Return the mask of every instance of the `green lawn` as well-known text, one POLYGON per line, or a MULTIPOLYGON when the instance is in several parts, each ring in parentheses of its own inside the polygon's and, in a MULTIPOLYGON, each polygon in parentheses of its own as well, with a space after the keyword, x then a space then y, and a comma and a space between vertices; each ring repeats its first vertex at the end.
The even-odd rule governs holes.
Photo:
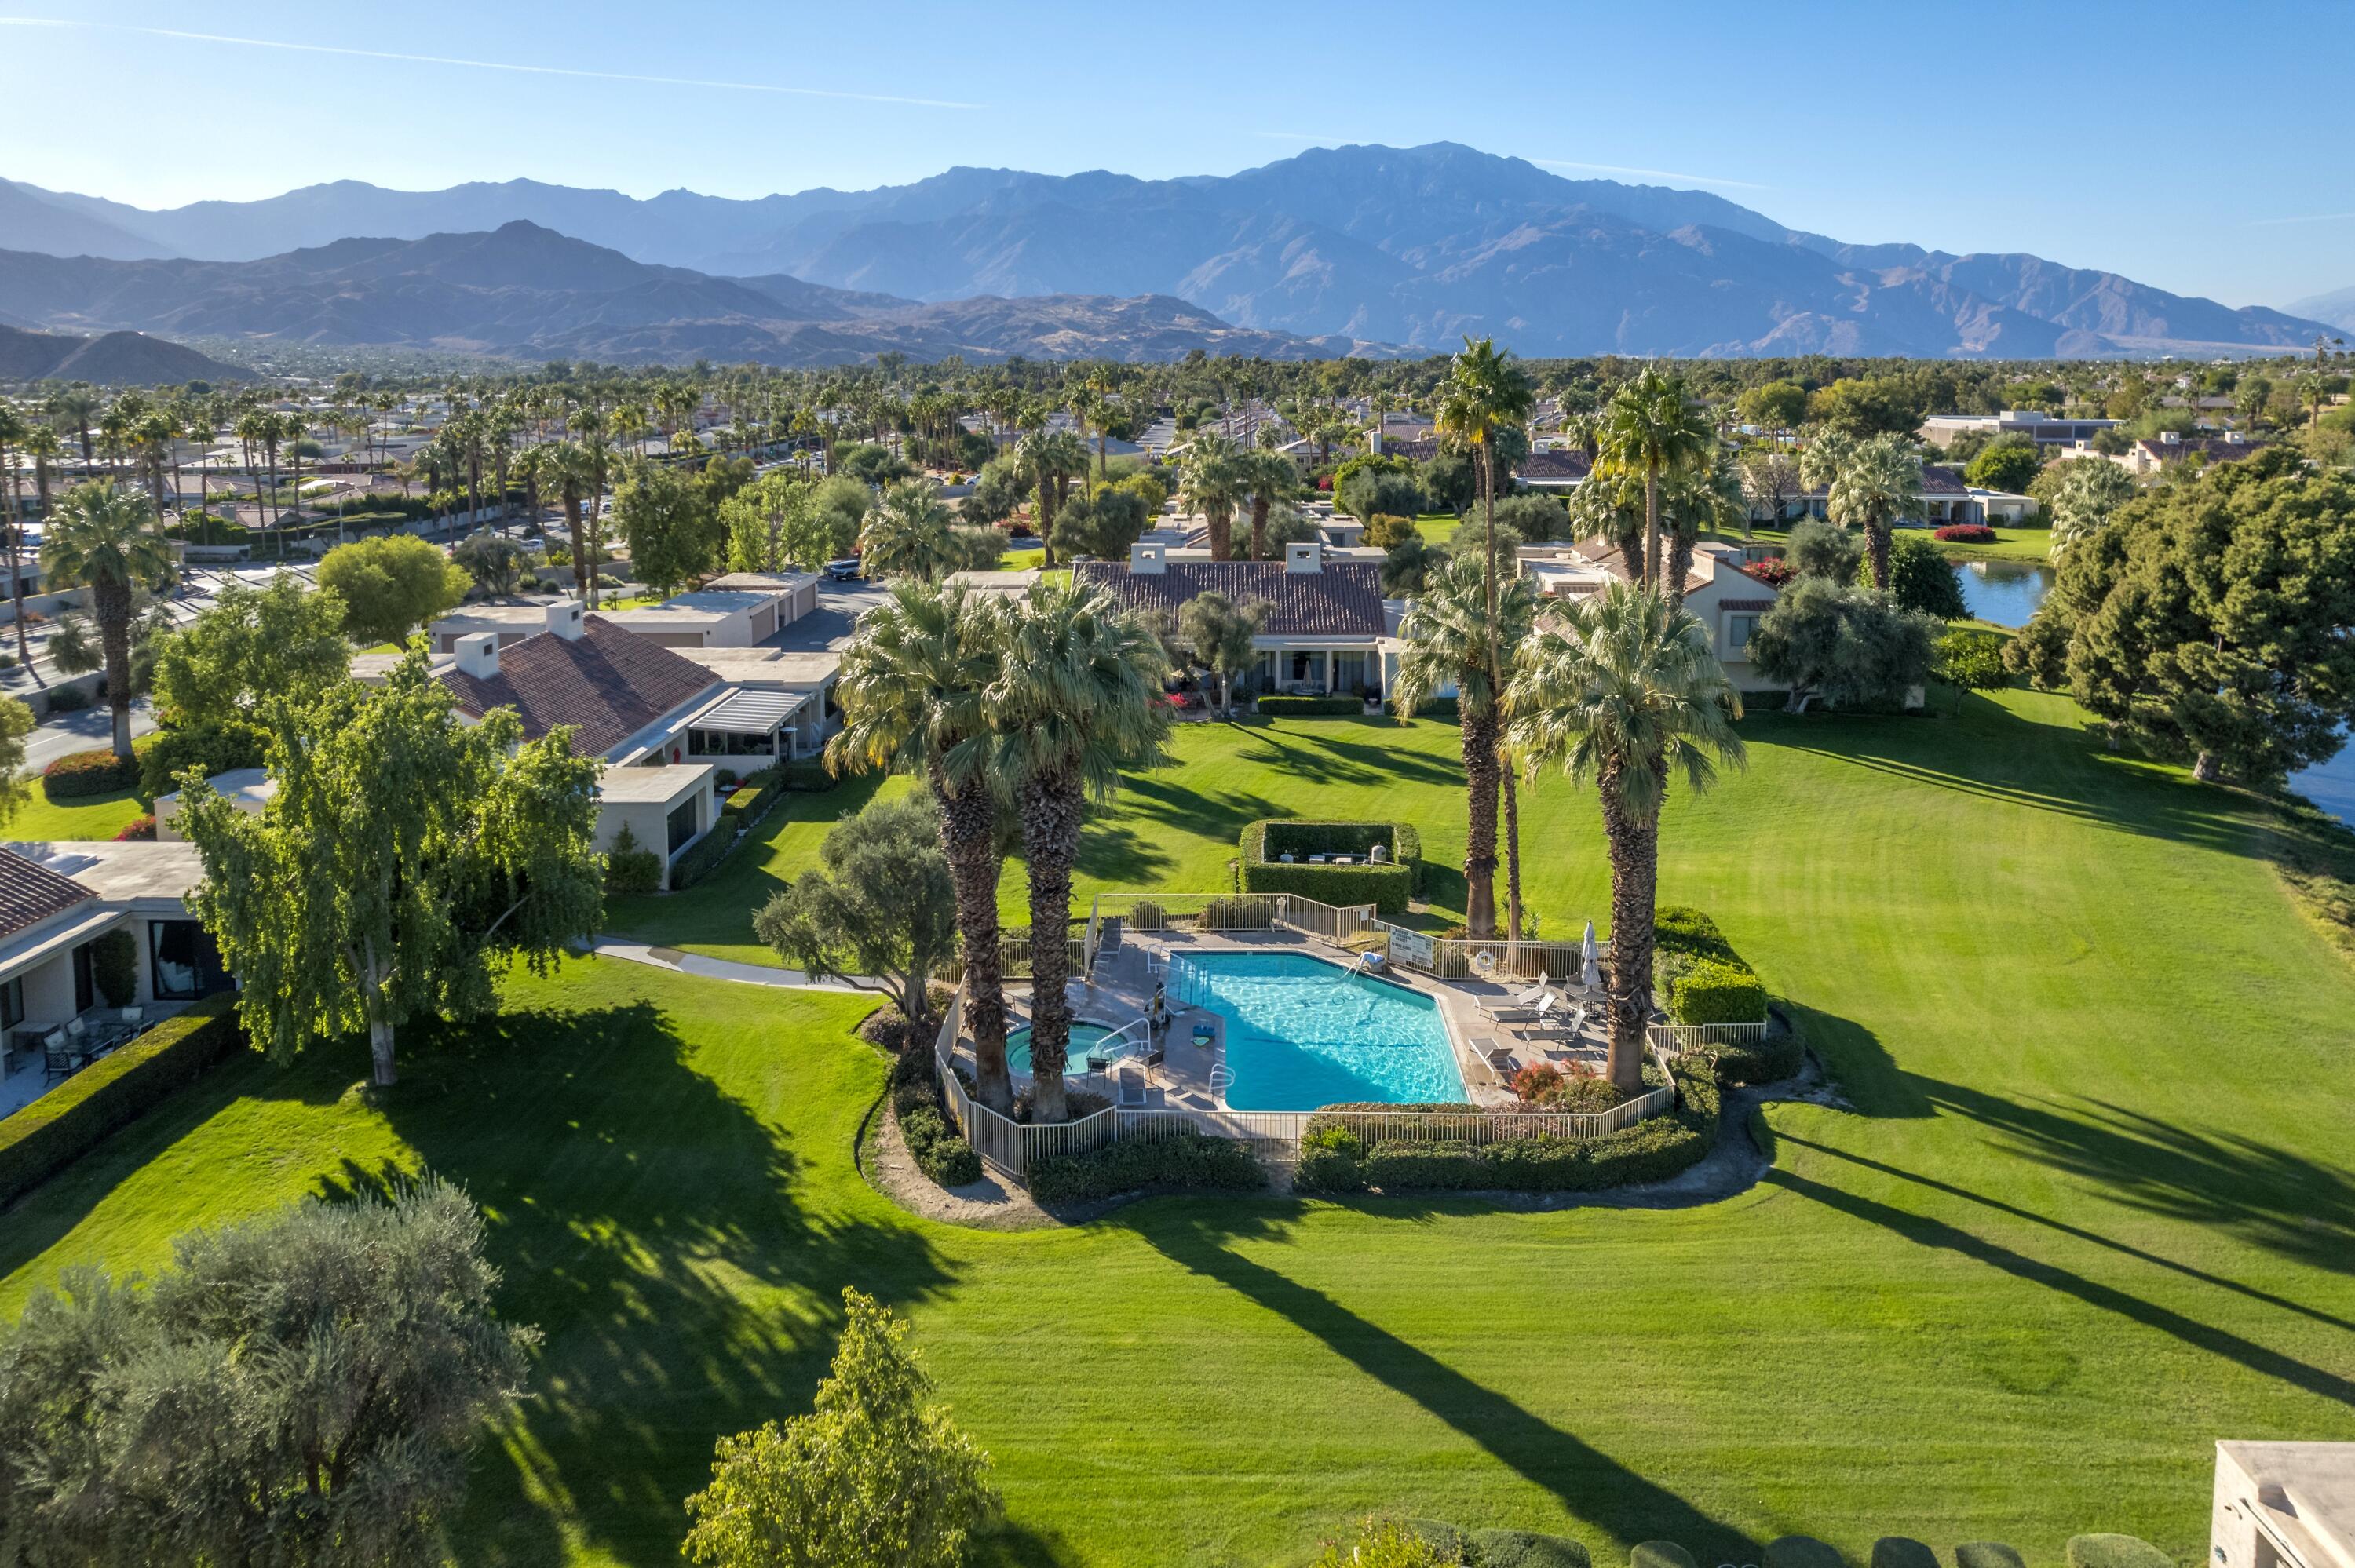
POLYGON ((1036 569, 1043 567, 1045 552, 1042 546, 1021 549, 1008 549, 1003 552, 998 562, 998 569, 1010 571, 1036 569))
POLYGON ((9 839, 26 842, 112 840, 121 829, 146 813, 131 789, 51 802, 43 796, 38 781, 34 781, 27 803, 5 823, 5 834, 9 839))
MULTIPOLYGON (((2050 560, 2050 528, 1996 527, 1996 543, 1977 545, 1931 539, 1946 556, 1955 560, 1978 559, 2046 563, 2050 560)), ((1786 546, 1789 529, 1759 525, 1747 535, 1735 532, 1710 533, 1703 536, 1721 543, 1742 544, 1753 542, 1786 546)))
MULTIPOLYGON (((1010 1518, 987 1557, 1019 1564, 1284 1565, 1369 1508, 1572 1532, 1608 1564, 1646 1537, 1680 1539, 1705 1563, 1757 1562, 1756 1542, 1804 1530, 1861 1559, 1877 1535, 2010 1540, 2045 1568, 2074 1531, 2126 1530, 2188 1561, 2203 1554, 2215 1437, 2355 1438, 2355 970, 2294 911, 2261 848, 2273 820, 2243 799, 2103 751, 2062 701, 2018 691, 1970 700, 1962 720, 1750 719, 1750 767, 1709 798, 1670 798, 1661 896, 1704 906, 1801 1015, 1854 1108, 1775 1107, 1776 1167, 1754 1191, 1703 1208, 1503 1213, 1474 1201, 1151 1201, 1069 1232, 976 1234, 910 1220, 864 1186, 849 1152, 880 1065, 842 1033, 860 1002, 702 983, 608 961, 517 984, 495 1025, 405 1036, 405 1082, 378 1104, 359 1091, 360 1051, 226 1070, 123 1134, 0 1220, 0 1312, 70 1262, 155 1266, 178 1227, 428 1165, 461 1181, 488 1212, 506 1309, 549 1332, 520 1423, 482 1459, 461 1533, 465 1563, 668 1563, 714 1435, 805 1409, 849 1281, 906 1308, 947 1400, 995 1457, 1010 1518)), ((1327 722, 1181 732, 1181 763, 1136 785, 1088 841, 1087 877, 1190 888, 1224 859, 1230 824, 1270 808, 1418 816, 1434 858, 1458 853, 1446 727, 1327 722)), ((1547 785, 1527 808, 1531 888, 1552 929, 1600 909, 1605 879, 1593 801, 1547 785)), ((771 853, 789 859, 815 825, 803 817, 771 853)))
POLYGON ((1427 544, 1435 546, 1444 546, 1462 524, 1464 521, 1453 513, 1419 514, 1416 520, 1418 528, 1427 544))

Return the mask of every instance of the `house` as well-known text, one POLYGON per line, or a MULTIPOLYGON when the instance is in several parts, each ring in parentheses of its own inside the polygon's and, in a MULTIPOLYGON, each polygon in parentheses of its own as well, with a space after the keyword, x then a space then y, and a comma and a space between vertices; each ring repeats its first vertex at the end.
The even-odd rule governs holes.
MULTIPOLYGON (((1740 545, 1707 543, 1697 546, 1684 587, 1684 608, 1696 616, 1710 633, 1712 648, 1736 688, 1742 691, 1784 690, 1787 687, 1759 673, 1747 659, 1746 646, 1759 620, 1775 604, 1779 591, 1772 585, 1747 573, 1748 553, 1740 545)), ((1519 553, 1521 568, 1536 588, 1541 601, 1572 601, 1601 591, 1609 582, 1632 580, 1626 561, 1617 547, 1600 538, 1572 544, 1525 546, 1519 553)))
POLYGON ((2355 1568, 2355 1444, 2304 1441, 2223 1441, 2217 1443, 2211 1505, 2211 1568, 2355 1568))
POLYGON ((203 874, 193 845, 158 842, 17 842, 0 847, 0 1116, 42 1094, 49 1081, 47 1056, 53 1050, 65 1059, 110 1039, 121 1040, 200 998, 232 987, 217 948, 186 906, 203 874), (109 949, 127 947, 129 991, 119 1002, 106 994, 109 949))
POLYGON ((2229 431, 2219 437, 2187 437, 2168 430, 2155 439, 2136 440, 2126 451, 2115 454, 2099 453, 2089 446, 2074 448, 2065 454, 2069 458, 2105 458, 2122 467, 2137 479, 2150 478, 2167 468, 2192 460, 2211 463, 2243 459, 2259 450, 2264 443, 2248 440, 2238 431, 2229 431))
POLYGON ((1515 471, 1519 482, 1532 489, 1553 493, 1565 493, 1573 490, 1588 477, 1592 466, 1582 450, 1567 447, 1530 451, 1515 471))
POLYGON ((1238 688, 1264 693, 1356 693, 1377 697, 1388 688, 1396 668, 1398 608, 1381 596, 1379 562, 1334 560, 1322 542, 1290 543, 1282 562, 1174 558, 1167 545, 1141 542, 1132 547, 1129 562, 1082 562, 1072 567, 1075 586, 1101 588, 1133 610, 1175 619, 1186 604, 1204 593, 1216 592, 1238 604, 1261 603, 1267 608, 1253 643, 1259 653, 1254 669, 1238 688))
MULTIPOLYGON (((716 578, 701 589, 677 594, 659 606, 601 611, 607 621, 666 648, 749 647, 765 641, 817 608, 817 576, 811 573, 737 573, 716 578)), ((475 604, 463 607, 437 620, 428 630, 434 653, 450 653, 461 637, 487 632, 509 645, 545 628, 548 605, 475 604)))
POLYGON ((1918 429, 1922 440, 1943 450, 1966 432, 1982 432, 1990 439, 2005 434, 2023 434, 2042 446, 2070 446, 2091 439, 2098 431, 2114 427, 2121 421, 2105 418, 2062 418, 2030 409, 2004 411, 1994 414, 1949 414, 1930 416, 1918 429))
MULTIPOLYGON (((2037 503, 2030 496, 1970 486, 1954 469, 1927 462, 1922 467, 1922 484, 1905 518, 1900 521, 1918 523, 1932 528, 1957 524, 1987 522, 2014 522, 2036 507, 2037 503)), ((1804 515, 1821 520, 1828 516, 1828 487, 1818 486, 1795 497, 1804 515)), ((1753 521, 1778 522, 1784 519, 1762 515, 1753 509, 1753 521)))

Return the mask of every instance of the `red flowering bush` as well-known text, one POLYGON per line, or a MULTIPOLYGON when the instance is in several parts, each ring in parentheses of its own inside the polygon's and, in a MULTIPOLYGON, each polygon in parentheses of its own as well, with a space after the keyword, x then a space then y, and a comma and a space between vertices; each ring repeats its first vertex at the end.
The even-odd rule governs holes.
POLYGON ((1513 1076, 1510 1086, 1517 1097, 1525 1105, 1543 1104, 1561 1092, 1563 1083, 1562 1074, 1550 1064, 1541 1062, 1522 1066, 1513 1076))
POLYGON ((152 842, 157 838, 157 820, 152 815, 143 815, 129 822, 113 836, 114 842, 152 842))
POLYGON ((1998 536, 1995 529, 1981 524, 1961 524, 1942 526, 1934 530, 1934 537, 1942 541, 1975 544, 1989 544, 1997 542, 1998 536))
POLYGON ((1785 586, 1798 576, 1796 567, 1785 558, 1771 557, 1746 564, 1742 570, 1754 578, 1778 588, 1785 586))

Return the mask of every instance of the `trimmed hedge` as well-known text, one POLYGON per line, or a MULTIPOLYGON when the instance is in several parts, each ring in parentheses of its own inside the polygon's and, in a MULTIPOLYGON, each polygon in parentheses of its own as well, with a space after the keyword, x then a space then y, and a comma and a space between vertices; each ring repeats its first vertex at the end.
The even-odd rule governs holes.
POLYGON ((1247 824, 1240 836, 1239 873, 1244 892, 1295 894, 1336 906, 1374 905, 1380 914, 1404 913, 1420 874, 1420 836, 1396 823, 1303 819, 1264 819, 1247 824), (1309 863, 1307 856, 1313 853, 1366 855, 1377 843, 1388 851, 1389 863, 1339 865, 1309 863), (1275 857, 1288 852, 1299 858, 1287 863, 1275 857))
POLYGON ((1981 524, 1945 524, 1934 530, 1934 536, 1941 541, 1978 544, 1992 544, 1998 540, 1997 531, 1991 527, 1981 524))
POLYGON ((903 1139, 922 1172, 938 1186, 960 1186, 979 1180, 983 1171, 977 1154, 947 1120, 934 1077, 930 1053, 922 1040, 909 1041, 906 1024, 898 1009, 887 1006, 868 1020, 888 1013, 896 1028, 894 1036, 903 1044, 893 1060, 888 1081, 892 1108, 903 1139))
POLYGON ((119 927, 104 932, 89 944, 92 983, 107 1006, 121 1008, 131 1004, 136 996, 138 979, 137 942, 128 930, 119 927))
POLYGON ((1703 959, 1677 978, 1671 989, 1668 1012, 1676 1022, 1691 1024, 1755 1022, 1766 1017, 1767 997, 1764 987, 1746 966, 1739 967, 1716 959, 1703 959))
POLYGON ((680 891, 694 885, 710 874, 728 855, 735 846, 738 837, 735 823, 724 818, 685 851, 672 864, 670 887, 674 891, 680 891))
POLYGON ((2068 1568, 2174 1568, 2174 1561, 2162 1550, 2138 1538, 2125 1534, 2099 1532, 2073 1536, 2065 1543, 2064 1555, 2068 1568))
POLYGON ((655 853, 641 846, 633 832, 625 822, 606 849, 606 887, 609 894, 620 895, 648 895, 657 891, 661 885, 662 860, 655 853))
POLYGON ((1225 1191, 1254 1191, 1267 1185, 1266 1172, 1243 1143, 1191 1134, 1167 1140, 1122 1140, 1089 1153, 1040 1160, 1028 1170, 1028 1185, 1033 1197, 1041 1203, 1088 1201, 1150 1187, 1225 1191))
POLYGON ((1694 1559, 1686 1549, 1675 1542, 1660 1540, 1640 1542, 1632 1550, 1630 1559, 1631 1568, 1699 1568, 1694 1559))
POLYGON ((723 821, 748 826, 763 816, 775 797, 771 790, 762 786, 748 783, 738 788, 729 794, 723 805, 721 814, 723 821))
POLYGON ((1583 1544, 1568 1537, 1518 1530, 1487 1529, 1475 1531, 1472 1539, 1482 1568, 1592 1568, 1592 1558, 1583 1544))
POLYGON ((833 789, 841 781, 827 769, 822 760, 812 758, 779 763, 774 769, 775 781, 783 789, 798 792, 822 792, 833 789))
POLYGON ((1803 1036, 1781 1016, 1771 1012, 1764 1038, 1754 1043, 1721 1044, 1710 1047, 1716 1059, 1719 1083, 1734 1086, 1775 1083, 1798 1075, 1805 1063, 1805 1047, 1803 1036))
POLYGON ((56 758, 42 770, 41 780, 44 796, 51 801, 107 794, 133 789, 140 783, 140 763, 136 755, 129 758, 118 758, 110 747, 71 753, 56 758))
POLYGON ((242 1043, 231 995, 223 992, 163 1022, 131 1044, 95 1063, 0 1122, 0 1203, 7 1202, 62 1170, 111 1135, 198 1077, 242 1043))
POLYGON ((2025 1560, 2019 1552, 2008 1544, 1995 1542, 1972 1542, 1959 1544, 1953 1550, 1956 1568, 2026 1568, 2025 1560))
POLYGON ((1876 1539, 1870 1552, 1869 1568, 1941 1568, 1934 1551, 1925 1543, 1912 1538, 1891 1536, 1876 1539))
POLYGON ((1257 712, 1263 716, 1316 716, 1361 715, 1365 710, 1364 699, 1352 695, 1303 696, 1291 695, 1266 695, 1257 699, 1257 712))
POLYGON ((1763 1554, 1764 1568, 1846 1568, 1838 1550, 1819 1540, 1803 1535, 1792 1535, 1776 1539, 1766 1545, 1763 1554))

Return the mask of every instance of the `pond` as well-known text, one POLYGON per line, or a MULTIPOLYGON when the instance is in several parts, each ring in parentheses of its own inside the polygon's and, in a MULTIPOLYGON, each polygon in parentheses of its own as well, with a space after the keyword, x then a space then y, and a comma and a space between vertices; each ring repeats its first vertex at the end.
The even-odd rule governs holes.
MULTIPOLYGON (((2055 579, 2052 567, 2040 564, 1997 561, 1957 562, 1955 569, 1966 609, 1977 619, 2010 629, 2024 626, 2047 597, 2055 579)), ((2291 777, 2290 786, 2339 820, 2355 824, 2355 747, 2349 747, 2326 762, 2291 777)))

